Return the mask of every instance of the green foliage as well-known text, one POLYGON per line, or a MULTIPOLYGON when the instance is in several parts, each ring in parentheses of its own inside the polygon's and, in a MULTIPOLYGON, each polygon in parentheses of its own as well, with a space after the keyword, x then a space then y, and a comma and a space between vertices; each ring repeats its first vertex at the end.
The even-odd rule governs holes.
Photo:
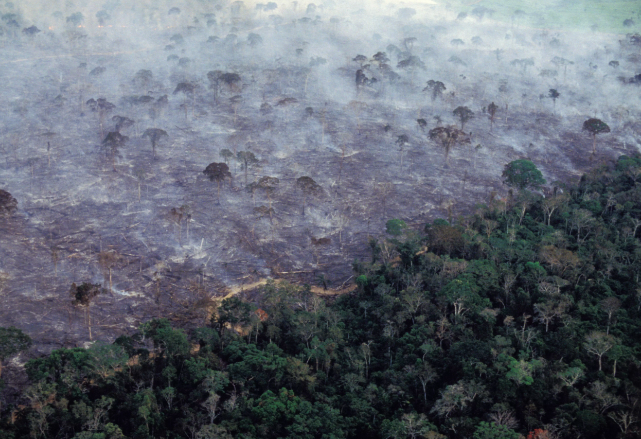
POLYGON ((30 337, 19 329, 12 326, 7 328, 3 327, 0 327, 0 361, 3 361, 8 358, 17 354, 22 351, 29 349, 31 347, 32 341, 30 337))
POLYGON ((515 431, 511 429, 504 425, 499 425, 495 423, 481 422, 478 426, 473 435, 473 439, 519 439, 520 435, 515 431))
POLYGON ((536 166, 530 160, 515 160, 506 165, 502 175, 505 179, 505 183, 520 190, 529 189, 537 189, 546 183, 546 181, 536 166))
MULTIPOLYGON (((638 182, 641 171, 641 155, 621 157, 615 165, 600 168, 583 177, 580 184, 544 198, 524 195, 477 206, 475 214, 456 221, 436 220, 421 233, 399 230, 403 237, 371 243, 373 258, 354 262, 356 288, 349 293, 328 299, 312 294, 309 287, 271 281, 248 301, 236 296, 223 300, 206 327, 182 331, 163 318, 141 324, 137 334, 119 337, 113 344, 96 342, 89 349, 59 349, 25 364, 30 383, 20 397, 26 404, 3 408, 0 429, 6 437, 149 438, 284 438, 512 438, 545 434, 545 425, 562 426, 567 434, 589 438, 616 437, 635 397, 641 392, 641 377, 638 373, 641 325, 640 244, 638 238, 641 201, 638 182)), ((640 430, 637 422, 628 425, 628 436, 637 437, 640 430)))
POLYGON ((406 223, 402 220, 398 219, 391 219, 386 222, 386 230, 390 235, 395 236, 400 236, 407 227, 406 223))

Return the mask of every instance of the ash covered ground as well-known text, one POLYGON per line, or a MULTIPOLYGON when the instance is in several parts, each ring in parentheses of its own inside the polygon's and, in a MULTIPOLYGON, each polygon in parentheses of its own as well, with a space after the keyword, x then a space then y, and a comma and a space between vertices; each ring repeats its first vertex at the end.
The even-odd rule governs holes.
POLYGON ((168 317, 178 325, 204 324, 215 298, 267 277, 314 284, 324 276, 335 289, 350 283, 352 261, 369 258, 368 239, 385 239, 385 221, 399 217, 418 230, 434 218, 453 218, 473 212, 475 204, 508 194, 500 176, 505 164, 517 159, 532 159, 549 181, 574 182, 585 170, 638 150, 640 40, 631 35, 535 29, 471 15, 465 19, 441 4, 418 3, 409 7, 387 2, 363 8, 342 3, 256 4, 222 1, 209 3, 113 2, 103 5, 3 6, 0 72, 0 187, 19 201, 17 210, 0 220, 0 326, 16 325, 37 340, 37 352, 113 338, 154 317, 168 317), (69 291, 73 283, 100 283, 106 290, 87 307, 73 306, 69 291), (428 133, 440 125, 461 127, 470 142, 454 143, 446 158, 444 145, 428 133), (598 135, 596 154, 592 155, 593 138, 581 130, 584 121, 595 116, 609 124, 612 133, 598 135), (232 178, 225 178, 220 188, 203 173, 210 163, 227 163, 232 178), (463 127, 452 111, 465 106, 475 114, 463 127), (309 176, 322 190, 309 193, 296 182, 309 176), (258 183, 266 176, 278 178, 278 185, 268 191, 258 183), (152 150, 149 128, 164 130, 152 150), (446 88, 435 94, 429 80, 441 82, 446 88), (493 101, 498 108, 491 124, 488 107, 493 101), (253 158, 245 166, 238 154, 253 158), (561 95, 552 100, 551 88, 561 95))

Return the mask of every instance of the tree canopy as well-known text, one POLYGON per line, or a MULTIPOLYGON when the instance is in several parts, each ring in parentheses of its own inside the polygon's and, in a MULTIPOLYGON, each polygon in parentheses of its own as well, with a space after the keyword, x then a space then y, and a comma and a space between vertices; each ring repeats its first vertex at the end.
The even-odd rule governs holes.
POLYGON ((538 189, 546 183, 541 172, 534 163, 528 160, 515 160, 506 165, 502 175, 506 184, 519 190, 530 189, 538 189))

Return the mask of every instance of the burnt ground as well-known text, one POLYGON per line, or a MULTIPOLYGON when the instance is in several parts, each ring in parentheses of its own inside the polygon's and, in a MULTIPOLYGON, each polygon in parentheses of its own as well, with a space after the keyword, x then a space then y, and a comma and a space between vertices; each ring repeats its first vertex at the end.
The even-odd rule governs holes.
MULTIPOLYGON (((585 104, 585 84, 591 80, 578 66, 562 84, 517 70, 501 75, 469 67, 462 80, 461 68, 435 61, 425 71, 401 72, 398 82, 356 89, 353 77, 359 65, 345 60, 349 38, 328 40, 342 56, 329 57, 328 65, 310 68, 293 54, 299 43, 294 37, 281 58, 262 56, 256 49, 242 46, 204 45, 209 28, 189 30, 193 47, 180 52, 191 59, 188 68, 166 60, 165 45, 174 31, 155 31, 153 44, 144 47, 132 41, 129 53, 117 53, 115 35, 89 36, 90 45, 59 44, 55 34, 37 41, 5 40, 6 57, 0 77, 6 87, 0 98, 1 131, 0 186, 19 201, 17 212, 0 220, 0 271, 5 275, 1 288, 0 326, 19 326, 37 342, 30 356, 62 347, 82 346, 95 339, 111 340, 151 318, 166 317, 183 326, 206 323, 213 301, 233 288, 269 277, 316 285, 323 274, 335 288, 350 282, 352 261, 369 257, 368 239, 385 239, 385 221, 400 217, 417 230, 431 220, 468 214, 495 193, 502 197, 508 192, 500 177, 505 163, 526 157, 539 166, 548 181, 573 182, 591 167, 636 150, 634 115, 610 122, 614 132, 599 137, 597 155, 591 158, 592 139, 579 129, 594 107, 585 104), (433 116, 441 116, 444 124, 456 123, 450 112, 459 105, 467 105, 477 114, 464 128, 471 133, 471 144, 455 147, 446 162, 443 148, 429 139, 426 131, 436 126, 433 116), (223 161, 219 154, 224 149, 253 152, 260 162, 245 172, 236 161, 229 164, 234 178, 223 185, 218 204, 215 185, 202 172, 209 163, 223 161), (121 132, 130 138, 113 162, 99 146, 106 132, 113 130, 112 115, 128 116, 137 123, 121 132), (273 218, 257 216, 255 208, 271 203, 264 192, 249 193, 245 185, 264 176, 278 177, 281 185, 272 198, 273 218), (97 282, 107 289, 86 308, 72 305, 69 289, 72 283, 97 282), (206 73, 217 68, 240 73, 243 83, 237 87, 222 87, 218 96, 209 88, 206 73), (302 193, 294 185, 300 176, 310 176, 324 189, 322 194, 309 198, 302 216, 302 193), (421 91, 427 79, 442 78, 455 93, 432 101, 421 91), (84 101, 102 96, 117 106, 102 118, 88 109, 84 101), (154 104, 128 103, 122 97, 144 95, 156 98, 168 94, 169 105, 150 112, 154 104), (510 104, 507 117, 502 103, 492 130, 482 107, 499 98, 510 104), (569 96, 554 107, 537 96, 553 84, 569 96), (150 142, 140 134, 152 126, 167 130, 153 158, 150 142), (497 88, 506 77, 514 88, 523 83, 537 92, 498 95, 497 88), (131 79, 141 67, 153 70, 153 81, 142 86, 131 79), (187 81, 197 86, 194 95, 172 94, 178 83, 187 81), (107 68, 104 76, 92 77, 86 73, 99 64, 107 68), (404 133, 410 139, 401 156, 396 140, 404 133), (429 121, 424 132, 415 123, 419 117, 429 121), (185 214, 180 220, 170 210, 183 207, 185 214), (232 57, 226 61, 215 61, 222 53, 232 57)), ((451 48, 424 49, 434 60, 447 58, 451 48)), ((301 31, 265 26, 264 44, 278 33, 301 31)), ((495 57, 488 48, 467 56, 480 62, 495 57)), ((506 48, 505 59, 511 51, 536 51, 540 48, 506 48)), ((317 56, 313 44, 305 48, 305 57, 317 56)), ((375 43, 370 51, 384 50, 385 44, 375 43)), ((322 36, 325 28, 316 27, 309 31, 322 36)), ((415 34, 443 31, 426 28, 415 34)), ((491 68, 507 71, 506 63, 491 68)))

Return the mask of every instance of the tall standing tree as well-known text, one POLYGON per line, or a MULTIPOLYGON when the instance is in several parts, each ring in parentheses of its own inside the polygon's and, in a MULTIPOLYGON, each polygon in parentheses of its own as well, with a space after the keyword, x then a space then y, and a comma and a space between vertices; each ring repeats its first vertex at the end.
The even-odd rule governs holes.
POLYGON ((180 82, 176 87, 173 92, 173 96, 179 93, 183 93, 183 104, 185 112, 185 119, 187 119, 187 98, 189 97, 193 100, 192 111, 195 107, 195 95, 196 85, 188 82, 180 82))
POLYGON ((269 207, 268 211, 271 222, 273 218, 272 198, 275 192, 278 190, 280 182, 278 178, 269 176, 263 176, 256 184, 256 188, 264 191, 268 198, 269 207))
POLYGON ((259 161, 251 151, 239 151, 236 158, 242 165, 244 171, 245 177, 245 185, 248 181, 248 168, 257 164, 259 161))
POLYGON ((461 124, 461 130, 464 130, 464 127, 465 123, 472 119, 474 116, 474 112, 471 110, 466 106, 459 106, 453 111, 453 115, 457 117, 460 120, 461 124))
POLYGON ((402 170, 403 162, 403 156, 405 151, 405 147, 410 144, 409 139, 409 137, 405 134, 398 136, 397 141, 396 139, 396 144, 399 148, 400 156, 400 166, 402 170))
POLYGON ((426 86, 423 90, 423 92, 429 91, 431 94, 431 101, 435 101, 437 97, 441 97, 443 93, 446 89, 446 87, 442 81, 428 80, 426 86))
POLYGON ((112 111, 116 106, 108 101, 104 98, 99 98, 96 100, 92 98, 87 101, 86 103, 90 110, 98 113, 99 117, 100 131, 100 136, 102 137, 104 132, 103 127, 104 116, 108 113, 112 111))
POLYGON ((107 155, 111 157, 113 170, 115 172, 117 172, 115 165, 115 158, 119 153, 119 149, 124 146, 129 139, 128 137, 123 135, 116 131, 112 132, 109 132, 101 144, 102 148, 106 151, 107 155))
POLYGON ((560 93, 555 89, 550 89, 549 92, 548 96, 553 100, 553 105, 555 109, 556 100, 560 97, 560 93))
POLYGON ((505 179, 505 183, 510 186, 523 190, 530 188, 535 189, 539 189, 546 181, 538 168, 530 160, 515 160, 506 165, 502 174, 505 179))
POLYGON ((493 102, 492 101, 490 105, 489 103, 487 110, 490 116, 491 130, 492 131, 494 119, 497 111, 498 110, 498 106, 493 102))
POLYGON ((81 306, 85 308, 85 322, 88 328, 90 341, 92 338, 92 332, 90 308, 91 302, 95 297, 103 292, 100 284, 83 283, 77 286, 76 283, 72 283, 70 290, 70 295, 72 298, 72 304, 75 306, 81 306))
POLYGON ((583 123, 582 130, 590 133, 593 137, 593 150, 592 155, 596 154, 596 138, 597 134, 608 133, 611 131, 609 126, 601 120, 596 118, 590 118, 583 123))
POLYGON ((230 160, 234 158, 234 153, 230 150, 226 148, 225 148, 221 150, 219 154, 227 164, 228 164, 230 160))
POLYGON ((302 215, 304 216, 308 197, 313 196, 319 196, 322 192, 322 187, 315 182, 311 177, 307 176, 301 176, 296 181, 296 187, 301 190, 303 194, 302 215))
POLYGON ((167 132, 161 129, 157 128, 150 128, 145 130, 142 137, 148 137, 151 143, 153 154, 154 160, 156 157, 156 145, 159 140, 163 137, 168 137, 167 132))
POLYGON ((583 345, 587 352, 598 357, 599 371, 602 371, 602 357, 617 344, 616 338, 603 332, 597 331, 593 331, 585 336, 585 340, 583 345))
POLYGON ((212 182, 216 180, 217 186, 217 204, 220 204, 220 188, 221 182, 224 182, 225 178, 233 178, 226 163, 218 163, 214 162, 209 164, 203 172, 212 182))
POLYGON ((112 117, 112 121, 115 122, 115 131, 116 131, 120 132, 122 129, 126 129, 134 125, 135 121, 127 117, 116 115, 112 117))

